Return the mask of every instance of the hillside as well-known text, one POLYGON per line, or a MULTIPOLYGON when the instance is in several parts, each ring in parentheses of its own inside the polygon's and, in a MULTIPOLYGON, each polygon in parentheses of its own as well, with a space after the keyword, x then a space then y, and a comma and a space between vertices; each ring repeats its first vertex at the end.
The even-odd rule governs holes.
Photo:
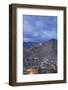
POLYGON ((24 64, 24 68, 28 69, 29 68, 47 68, 49 64, 51 66, 52 66, 56 65, 57 67, 57 40, 55 39, 51 39, 51 40, 36 44, 35 43, 35 47, 34 45, 30 48, 26 49, 28 48, 24 48, 24 52, 23 50, 24 56, 23 62, 24 64))

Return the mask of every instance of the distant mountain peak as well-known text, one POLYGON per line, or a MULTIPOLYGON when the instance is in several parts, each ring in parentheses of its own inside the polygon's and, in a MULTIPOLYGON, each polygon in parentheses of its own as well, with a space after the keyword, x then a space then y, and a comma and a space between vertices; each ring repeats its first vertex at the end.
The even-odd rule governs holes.
POLYGON ((57 41, 57 39, 51 39, 48 41, 57 41))
POLYGON ((57 43, 57 40, 55 39, 50 39, 50 40, 42 42, 23 42, 23 47, 27 49, 35 47, 38 47, 47 43, 47 44, 51 43, 49 44, 53 43, 51 44, 56 43, 57 43))

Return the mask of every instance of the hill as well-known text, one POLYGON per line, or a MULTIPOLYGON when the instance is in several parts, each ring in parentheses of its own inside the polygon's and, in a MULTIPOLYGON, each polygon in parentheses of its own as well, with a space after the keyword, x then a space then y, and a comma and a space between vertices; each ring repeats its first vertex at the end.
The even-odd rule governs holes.
POLYGON ((32 47, 27 49, 28 48, 24 48, 24 52, 23 50, 24 56, 23 62, 24 64, 24 68, 27 68, 25 69, 30 68, 40 68, 38 67, 43 68, 47 68, 48 66, 46 65, 48 65, 52 66, 57 65, 57 40, 56 39, 52 39, 41 43, 36 44, 35 42, 35 47, 33 44, 32 47))

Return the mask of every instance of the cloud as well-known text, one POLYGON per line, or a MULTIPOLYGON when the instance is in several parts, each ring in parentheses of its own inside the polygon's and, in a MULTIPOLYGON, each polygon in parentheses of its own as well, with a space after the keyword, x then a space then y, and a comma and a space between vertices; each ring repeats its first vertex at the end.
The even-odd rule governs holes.
POLYGON ((24 17, 24 33, 23 31, 24 35, 24 41, 28 41, 26 42, 31 41, 46 41, 48 39, 55 38, 56 40, 57 36, 57 18, 49 16, 47 17, 48 16, 43 17, 39 16, 40 17, 36 16, 28 16, 24 17))
POLYGON ((34 40, 33 39, 25 37, 24 38, 25 43, 26 42, 30 42, 34 40))
POLYGON ((35 22, 35 26, 38 27, 42 27, 44 23, 40 20, 38 20, 35 22))
POLYGON ((24 20, 24 33, 32 33, 34 29, 34 27, 30 24, 31 23, 26 20, 24 20))

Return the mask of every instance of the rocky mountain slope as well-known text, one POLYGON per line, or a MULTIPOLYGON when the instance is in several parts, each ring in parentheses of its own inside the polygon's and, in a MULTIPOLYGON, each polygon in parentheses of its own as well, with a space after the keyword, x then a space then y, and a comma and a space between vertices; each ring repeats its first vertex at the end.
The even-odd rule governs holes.
POLYGON ((57 40, 55 39, 51 39, 51 40, 40 43, 34 46, 31 46, 33 47, 26 49, 28 48, 24 48, 23 53, 24 54, 23 58, 23 62, 24 68, 27 68, 25 69, 30 68, 47 68, 49 64, 51 66, 56 65, 57 67, 57 40))

